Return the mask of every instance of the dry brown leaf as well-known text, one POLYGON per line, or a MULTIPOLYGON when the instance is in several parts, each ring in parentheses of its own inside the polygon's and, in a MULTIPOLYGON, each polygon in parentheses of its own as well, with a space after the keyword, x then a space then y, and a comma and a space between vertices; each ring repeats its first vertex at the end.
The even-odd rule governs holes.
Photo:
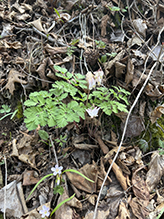
POLYGON ((9 175, 8 177, 8 181, 12 182, 12 181, 16 180, 18 182, 22 181, 23 177, 22 175, 24 174, 12 174, 14 175, 9 175))
POLYGON ((90 204, 93 204, 91 205, 95 206, 95 202, 97 197, 97 195, 94 195, 86 194, 86 198, 90 204))
POLYGON ((41 21, 41 16, 39 19, 32 21, 34 22, 29 22, 28 24, 33 26, 40 31, 45 33, 47 32, 43 29, 41 21))
POLYGON ((100 137, 100 133, 96 132, 98 133, 94 133, 94 136, 98 143, 99 143, 100 147, 104 154, 107 154, 109 151, 108 147, 107 147, 103 141, 101 135, 100 137))
MULTIPOLYGON (((116 178, 114 174, 114 173, 111 172, 110 175, 110 179, 111 177, 112 181, 108 190, 107 189, 107 193, 106 197, 107 197, 108 208, 110 211, 109 210, 109 214, 108 218, 112 218, 112 219, 116 217, 118 214, 118 209, 123 197, 124 197, 124 192, 120 184, 116 178)), ((105 204, 104 208, 106 205, 106 203, 103 204, 105 204)))
POLYGON ((84 48, 82 49, 87 50, 88 47, 92 48, 93 46, 93 42, 92 41, 88 42, 85 43, 84 40, 80 39, 77 45, 79 48, 84 48))
POLYGON ((145 207, 144 206, 137 197, 136 197, 132 199, 129 204, 131 208, 133 213, 136 217, 138 219, 145 219, 148 214, 149 216, 149 212, 147 208, 145 207))
POLYGON ((15 156, 19 158, 18 159, 25 163, 29 164, 32 168, 35 168, 38 172, 38 168, 37 170, 35 162, 35 156, 40 152, 34 152, 32 149, 31 144, 34 140, 35 142, 35 136, 24 135, 24 137, 20 139, 18 143, 16 145, 16 140, 14 139, 12 143, 13 148, 12 148, 13 150, 11 156, 15 156))
POLYGON ((130 219, 130 215, 129 211, 124 203, 125 202, 121 202, 119 206, 119 211, 118 216, 114 219, 130 219))
POLYGON ((127 71, 125 79, 126 85, 128 85, 133 79, 134 71, 134 67, 133 63, 131 59, 129 59, 128 62, 127 67, 127 71))
MULTIPOLYGON (((68 205, 66 204, 68 203, 64 203, 55 213, 55 218, 60 219, 72 219, 73 217, 73 212, 72 208, 68 205)), ((69 198, 68 194, 67 193, 65 188, 64 187, 64 192, 61 196, 60 194, 57 204, 57 205, 63 201, 69 198)))
POLYGON ((60 19, 64 20, 66 22, 70 20, 71 18, 71 16, 67 13, 61 13, 60 15, 60 19))
POLYGON ((20 15, 16 15, 15 18, 20 21, 24 21, 32 17, 28 14, 27 13, 20 15))
MULTIPOLYGON (((119 43, 119 42, 123 43, 124 41, 125 35, 121 30, 117 30, 113 32, 110 34, 110 41, 112 42, 119 43)), ((110 26, 114 26, 111 24, 110 22, 110 26)))
POLYGON ((107 23, 109 19, 109 16, 107 14, 103 16, 101 20, 101 36, 104 37, 105 37, 106 33, 106 29, 107 23))
POLYGON ((123 75, 121 74, 125 74, 124 69, 125 71, 126 65, 123 64, 119 62, 116 62, 115 65, 115 74, 116 78, 119 78, 123 75))
POLYGON ((133 191, 136 197, 140 199, 145 200, 145 208, 149 202, 150 195, 149 192, 146 182, 140 177, 138 172, 142 169, 145 168, 143 167, 145 166, 141 167, 134 172, 132 177, 133 191))
POLYGON ((65 54, 67 51, 67 47, 53 47, 48 44, 44 47, 47 52, 52 56, 54 56, 56 54, 65 54))
POLYGON ((70 11, 72 8, 79 0, 65 0, 67 1, 63 1, 63 3, 62 3, 65 9, 65 10, 70 11))
MULTIPOLYGON (((116 144, 115 147, 112 149, 105 155, 104 160, 105 163, 115 155, 116 152, 117 154, 118 147, 116 144)), ((120 152, 121 153, 123 151, 125 151, 125 147, 121 147, 120 152)), ((132 148, 130 145, 129 149, 132 148)), ((123 145, 124 145, 124 144, 123 143, 123 145)))
POLYGON ((17 58, 16 56, 15 63, 18 64, 24 64, 25 63, 24 59, 18 56, 17 58))
POLYGON ((77 149, 72 152, 72 156, 78 163, 78 164, 82 166, 86 164, 91 162, 91 160, 93 157, 93 153, 90 152, 92 151, 85 150, 77 149))
MULTIPOLYGON (((103 210, 98 210, 97 213, 96 219, 107 219, 109 214, 109 209, 105 211, 103 210)), ((88 214, 87 212, 84 218, 85 219, 89 219, 93 218, 94 212, 92 211, 90 212, 89 210, 88 214)))
POLYGON ((130 149, 125 153, 126 152, 122 152, 119 154, 119 158, 123 164, 123 165, 130 166, 134 164, 135 160, 134 156, 135 152, 135 150, 131 149, 133 150, 130 149), (134 155, 131 155, 132 154, 134 155))
POLYGON ((35 172, 32 170, 33 171, 28 171, 26 170, 23 175, 23 186, 32 185, 37 183, 40 179, 40 178, 34 176, 35 172))
POLYGON ((147 76, 146 75, 141 73, 139 70, 135 69, 134 70, 134 74, 132 82, 133 87, 137 87, 140 83, 141 84, 146 80, 147 76))
POLYGON ((153 99, 156 100, 157 98, 161 98, 164 94, 160 92, 159 88, 160 87, 156 86, 155 87, 151 84, 149 82, 145 88, 145 91, 146 95, 147 95, 153 99))
POLYGON ((138 50, 133 50, 132 48, 132 52, 133 52, 135 56, 139 57, 144 60, 146 59, 147 55, 142 53, 142 52, 138 50))
POLYGON ((22 48, 22 44, 21 43, 16 41, 14 42, 10 42, 6 41, 6 39, 2 40, 0 43, 0 48, 1 46, 6 48, 7 49, 18 49, 22 48))
POLYGON ((142 166, 133 173, 132 180, 132 187, 134 194, 136 197, 131 200, 130 203, 129 203, 135 216, 140 219, 144 219, 149 213, 147 206, 149 203, 150 196, 149 191, 147 185, 147 184, 140 176, 139 171, 145 167, 143 166, 142 166))
POLYGON ((17 10, 22 14, 25 13, 25 9, 23 5, 22 7, 18 2, 19 1, 15 2, 16 3, 12 4, 11 8, 15 8, 17 10))
POLYGON ((81 150, 90 150, 98 148, 98 145, 84 144, 74 144, 74 147, 81 150))
POLYGON ((146 37, 146 34, 147 26, 145 22, 146 21, 141 20, 143 19, 138 18, 138 19, 133 20, 133 24, 138 33, 142 35, 144 37, 146 37))
POLYGON ((150 115, 150 120, 153 125, 159 117, 160 119, 161 117, 164 113, 164 104, 163 104, 159 106, 158 106, 154 109, 155 110, 151 112, 150 115))
POLYGON ((68 62, 71 62, 73 58, 72 56, 67 56, 67 57, 62 60, 63 61, 57 62, 56 61, 55 65, 61 65, 68 62))
POLYGON ((121 168, 122 172, 126 174, 126 175, 130 175, 131 173, 131 172, 124 162, 120 159, 118 157, 117 162, 118 166, 121 168))
POLYGON ((69 201, 65 203, 71 207, 77 208, 81 210, 82 210, 82 204, 76 197, 72 197, 74 198, 69 201))
POLYGON ((3 187, 0 191, 0 211, 3 212, 4 212, 4 197, 6 200, 6 214, 7 214, 9 218, 15 217, 16 218, 20 218, 24 213, 28 211, 25 200, 24 199, 22 188, 21 182, 17 183, 17 181, 15 180, 6 186, 6 196, 4 196, 4 191, 5 187, 3 187))
POLYGON ((134 34, 132 38, 128 40, 127 45, 129 47, 133 47, 131 46, 137 45, 141 47, 143 42, 139 37, 134 34))
POLYGON ((121 58, 122 60, 124 53, 125 55, 125 50, 123 50, 117 54, 115 58, 108 62, 104 63, 105 73, 107 76, 110 72, 112 67, 116 62, 120 61, 121 58))
POLYGON ((161 194, 160 196, 159 192, 157 188, 156 192, 157 196, 157 203, 159 204, 164 203, 164 198, 161 194))
POLYGON ((1 34, 1 38, 7 37, 8 35, 8 37, 13 34, 12 30, 13 28, 11 24, 9 23, 2 23, 3 25, 3 29, 1 34))
POLYGON ((33 7, 29 4, 23 3, 20 4, 27 10, 31 12, 32 12, 33 7))
POLYGON ((154 45, 151 49, 152 49, 152 52, 150 52, 150 56, 153 58, 153 61, 157 61, 159 55, 160 55, 159 59, 162 63, 164 56, 164 47, 163 49, 161 44, 160 46, 156 46, 154 49, 154 45))
POLYGON ((8 76, 8 81, 5 87, 5 89, 9 89, 9 91, 13 96, 14 89, 15 91, 15 84, 13 83, 27 84, 27 81, 20 79, 23 78, 24 78, 24 76, 16 70, 15 69, 11 69, 8 76))
POLYGON ((48 80, 47 79, 47 77, 45 75, 46 68, 49 60, 49 57, 48 57, 44 59, 43 60, 42 62, 36 71, 39 75, 40 77, 43 81, 42 82, 42 88, 48 88, 49 84, 49 83, 43 80, 48 80))
POLYGON ((30 165, 30 166, 38 171, 39 171, 36 167, 35 160, 35 156, 39 154, 37 153, 33 153, 28 155, 26 154, 22 154, 18 156, 18 159, 25 163, 30 165))
POLYGON ((74 186, 79 189, 87 192, 90 193, 96 192, 96 188, 97 176, 97 167, 95 163, 95 165, 91 164, 92 165, 87 164, 82 167, 82 168, 78 170, 80 172, 90 179, 94 181, 95 183, 90 182, 81 176, 75 173, 71 172, 66 172, 66 174, 69 179, 74 186))
POLYGON ((164 173, 164 155, 159 155, 159 153, 158 152, 154 152, 151 157, 151 160, 149 164, 149 171, 147 173, 146 178, 146 182, 148 186, 148 188, 150 192, 156 187, 159 182, 161 178, 164 173))
MULTIPOLYGON (((114 172, 116 177, 124 191, 127 190, 127 186, 126 179, 123 174, 122 171, 119 166, 115 163, 114 163, 112 167, 113 172, 114 172)), ((111 166, 112 160, 113 159, 109 159, 109 162, 111 166)))

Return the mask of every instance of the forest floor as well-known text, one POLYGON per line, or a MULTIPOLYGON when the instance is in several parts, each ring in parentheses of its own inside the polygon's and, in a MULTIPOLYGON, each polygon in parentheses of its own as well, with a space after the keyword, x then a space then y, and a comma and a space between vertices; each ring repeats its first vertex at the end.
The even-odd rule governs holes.
POLYGON ((2 0, 0 4, 0 167, 0 218, 27 219, 49 218, 62 219, 157 219, 163 216, 164 209, 164 96, 164 0, 149 0, 145 1, 135 0, 71 0, 14 0, 8 1, 2 0), (63 203, 59 209, 55 209, 59 203, 63 203))

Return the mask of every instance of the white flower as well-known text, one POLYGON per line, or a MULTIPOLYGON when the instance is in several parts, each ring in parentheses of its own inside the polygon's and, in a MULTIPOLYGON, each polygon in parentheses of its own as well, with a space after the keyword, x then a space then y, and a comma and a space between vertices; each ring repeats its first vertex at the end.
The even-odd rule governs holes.
POLYGON ((89 71, 86 75, 86 82, 87 80, 89 90, 90 90, 96 86, 96 82, 94 78, 94 75, 90 72, 89 71))
POLYGON ((92 108, 86 109, 86 110, 91 118, 96 117, 98 116, 98 112, 100 108, 99 106, 99 108, 95 107, 96 108, 90 107, 92 108))
POLYGON ((101 67, 99 70, 94 72, 95 76, 95 81, 99 84, 97 85, 101 85, 104 73, 101 69, 101 67))
POLYGON ((56 176, 58 173, 60 176, 61 172, 61 170, 64 168, 62 166, 58 167, 58 165, 56 163, 55 168, 53 167, 51 168, 51 172, 52 171, 54 176, 56 176))
POLYGON ((48 207, 44 205, 43 204, 42 208, 43 209, 38 212, 41 214, 42 218, 45 218, 47 215, 47 218, 50 214, 49 209, 50 211, 49 207, 48 207))

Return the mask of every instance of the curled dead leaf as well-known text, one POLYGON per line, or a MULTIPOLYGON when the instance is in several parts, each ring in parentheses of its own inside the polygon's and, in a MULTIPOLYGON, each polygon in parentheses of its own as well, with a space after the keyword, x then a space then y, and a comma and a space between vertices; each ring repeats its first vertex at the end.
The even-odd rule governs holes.
POLYGON ((9 91, 13 96, 13 93, 15 89, 15 83, 26 84, 27 84, 27 81, 21 79, 25 77, 22 73, 20 73, 16 70, 15 69, 11 69, 8 76, 8 81, 5 87, 5 89, 9 89, 9 91))
POLYGON ((164 113, 164 104, 163 104, 159 106, 154 109, 150 114, 150 120, 153 125, 159 117, 160 119, 161 117, 164 113))
POLYGON ((161 178, 164 173, 164 155, 159 155, 159 153, 158 152, 154 152, 151 157, 151 160, 149 164, 149 171, 147 173, 146 180, 147 186, 148 184, 149 191, 152 191, 159 182, 161 178))

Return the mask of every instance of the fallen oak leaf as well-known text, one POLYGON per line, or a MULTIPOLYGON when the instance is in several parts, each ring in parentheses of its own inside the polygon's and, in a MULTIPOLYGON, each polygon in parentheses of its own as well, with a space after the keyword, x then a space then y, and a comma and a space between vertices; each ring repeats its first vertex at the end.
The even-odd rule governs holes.
POLYGON ((11 69, 8 76, 8 81, 5 87, 5 89, 9 89, 9 91, 13 96, 14 89, 15 91, 15 87, 14 83, 16 82, 17 83, 23 84, 27 84, 27 81, 20 79, 24 77, 23 75, 16 70, 15 69, 11 69))
POLYGON ((161 105, 156 107, 150 114, 150 120, 153 125, 159 117, 160 119, 161 117, 164 113, 164 104, 161 105))

